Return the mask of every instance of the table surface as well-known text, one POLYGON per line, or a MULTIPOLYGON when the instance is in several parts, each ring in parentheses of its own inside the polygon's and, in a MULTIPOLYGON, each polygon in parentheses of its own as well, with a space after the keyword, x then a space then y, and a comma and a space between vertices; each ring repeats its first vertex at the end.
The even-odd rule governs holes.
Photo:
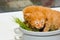
MULTIPOLYGON (((0 13, 0 40, 15 40, 15 35, 16 35, 14 31, 14 29, 19 27, 18 24, 15 23, 13 17, 17 17, 21 19, 22 20, 23 20, 22 15, 23 17, 22 12, 23 11, 18 11, 16 12, 12 12, 0 13)), ((53 9, 56 10, 60 11, 60 7, 56 8, 53 9)))

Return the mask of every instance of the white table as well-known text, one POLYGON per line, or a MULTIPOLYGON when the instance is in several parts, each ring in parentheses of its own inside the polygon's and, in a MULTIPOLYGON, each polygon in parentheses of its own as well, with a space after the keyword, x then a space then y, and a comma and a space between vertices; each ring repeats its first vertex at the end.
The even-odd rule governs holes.
POLYGON ((13 18, 14 17, 18 17, 22 20, 21 16, 22 18, 22 12, 18 12, 20 11, 16 12, 12 12, 4 13, 1 14, 0 12, 0 40, 14 40, 15 35, 14 30, 14 29, 19 27, 18 24, 16 24, 13 18))
MULTIPOLYGON (((14 29, 19 27, 18 24, 15 23, 12 16, 20 18, 22 20, 24 19, 22 18, 23 16, 21 11, 17 11, 19 12, 12 12, 0 13, 0 40, 16 40, 14 39, 16 34, 15 35, 14 29)), ((60 8, 56 8, 53 10, 59 10, 60 12, 60 8)))

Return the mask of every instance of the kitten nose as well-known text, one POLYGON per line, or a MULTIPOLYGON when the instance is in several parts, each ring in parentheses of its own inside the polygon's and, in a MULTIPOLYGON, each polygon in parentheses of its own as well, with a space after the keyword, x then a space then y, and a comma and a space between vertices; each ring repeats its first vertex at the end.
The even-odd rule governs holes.
POLYGON ((43 27, 43 24, 38 24, 36 28, 39 29, 43 27))

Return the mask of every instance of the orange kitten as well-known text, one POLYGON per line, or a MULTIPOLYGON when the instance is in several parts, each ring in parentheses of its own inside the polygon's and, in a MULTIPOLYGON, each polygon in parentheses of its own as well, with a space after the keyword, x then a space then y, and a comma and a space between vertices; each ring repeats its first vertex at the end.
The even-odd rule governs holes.
POLYGON ((46 32, 49 31, 50 27, 51 29, 51 25, 56 25, 53 27, 59 29, 60 27, 60 12, 53 10, 50 9, 50 8, 39 6, 29 6, 27 7, 23 10, 24 14, 25 21, 27 21, 32 27, 32 28, 36 27, 35 28, 39 29, 44 27, 44 23, 45 25, 45 26, 44 30, 42 31, 46 32))

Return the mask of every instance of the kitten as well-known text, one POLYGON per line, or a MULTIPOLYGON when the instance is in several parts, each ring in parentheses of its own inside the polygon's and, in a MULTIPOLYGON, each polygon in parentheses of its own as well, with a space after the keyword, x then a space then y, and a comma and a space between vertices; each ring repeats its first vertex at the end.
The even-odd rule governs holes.
POLYGON ((31 6, 27 7, 23 10, 24 14, 25 21, 27 21, 34 29, 34 27, 38 29, 40 29, 44 27, 44 23, 45 25, 45 27, 43 31, 45 32, 49 31, 50 28, 51 30, 51 25, 54 25, 55 30, 56 29, 60 29, 60 12, 56 11, 46 7, 38 6, 31 6))

